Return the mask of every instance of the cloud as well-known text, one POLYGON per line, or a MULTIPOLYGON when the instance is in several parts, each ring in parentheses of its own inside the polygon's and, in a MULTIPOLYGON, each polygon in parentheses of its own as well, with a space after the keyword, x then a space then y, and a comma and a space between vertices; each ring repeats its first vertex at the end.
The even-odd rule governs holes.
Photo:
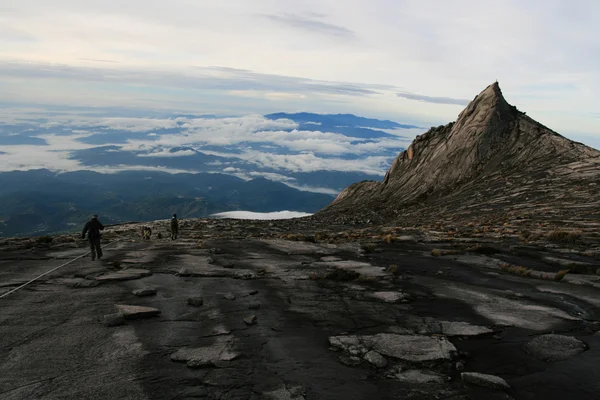
POLYGON ((247 150, 240 153, 229 153, 225 152, 201 150, 203 154, 227 158, 238 159, 262 168, 279 171, 300 172, 332 171, 351 172, 360 172, 372 175, 383 176, 389 167, 390 162, 393 157, 387 156, 368 156, 359 160, 353 159, 333 158, 321 158, 312 153, 294 154, 282 154, 266 153, 254 150, 247 150))
POLYGON ((350 40, 356 39, 355 32, 347 28, 321 21, 324 16, 319 14, 303 15, 288 13, 278 15, 266 15, 265 17, 280 24, 305 31, 313 32, 324 35, 337 37, 350 40))
POLYGON ((114 60, 93 59, 85 58, 77 58, 77 60, 86 61, 96 62, 107 63, 118 63, 118 61, 114 60))
POLYGON ((156 158, 165 157, 178 157, 191 156, 196 154, 196 152, 192 150, 190 150, 170 151, 169 149, 162 149, 162 150, 144 154, 139 154, 136 156, 141 157, 158 157, 156 158))
POLYGON ((246 211, 231 211, 211 215, 212 217, 221 218, 241 219, 248 220, 275 220, 286 219, 299 218, 306 217, 312 215, 308 213, 291 211, 282 211, 276 212, 262 213, 246 211))
POLYGON ((412 93, 401 92, 396 95, 402 98, 424 102, 438 104, 443 104, 458 105, 465 106, 471 101, 466 99, 461 99, 446 97, 435 97, 416 94, 412 93))

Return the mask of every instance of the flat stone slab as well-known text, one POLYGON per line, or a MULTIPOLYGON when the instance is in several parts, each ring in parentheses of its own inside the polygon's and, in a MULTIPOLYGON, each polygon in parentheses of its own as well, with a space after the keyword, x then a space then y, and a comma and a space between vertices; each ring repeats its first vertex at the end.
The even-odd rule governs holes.
POLYGON ((131 305, 116 305, 117 310, 127 319, 131 319, 144 318, 152 317, 160 314, 160 310, 155 308, 139 306, 131 305))
POLYGON ((407 361, 415 362, 419 362, 441 360, 449 360, 456 349, 453 344, 444 338, 434 338, 425 336, 409 335, 403 335, 388 333, 381 333, 376 335, 366 336, 359 336, 355 335, 345 336, 334 336, 329 338, 329 341, 332 346, 348 352, 353 355, 363 355, 372 350, 377 352, 383 355, 407 361))
POLYGON ((409 383, 414 384, 443 384, 445 381, 443 376, 436 373, 430 371, 412 370, 408 370, 395 374, 395 379, 401 382, 409 383))
POLYGON ((473 372, 465 372, 461 374, 461 376, 464 382, 474 385, 496 389, 504 390, 505 389, 509 389, 510 387, 506 381, 500 377, 494 375, 490 375, 473 372))
POLYGON ((373 298, 380 301, 387 303, 395 303, 404 300, 406 300, 409 296, 399 291, 382 291, 378 292, 370 293, 369 297, 373 298))
POLYGON ((287 385, 281 388, 270 392, 266 392, 262 393, 262 398, 266 400, 304 400, 305 398, 306 390, 301 386, 295 386, 287 385))
POLYGON ((142 269, 127 269, 102 275, 95 278, 98 282, 113 281, 121 281, 139 279, 153 274, 148 270, 142 269))
POLYGON ((156 295, 157 292, 156 289, 150 288, 144 288, 140 289, 136 289, 131 293, 139 297, 143 297, 156 295))
POLYGON ((494 333, 494 330, 491 329, 484 326, 473 325, 466 322, 458 321, 438 321, 432 318, 424 318, 412 323, 411 324, 416 333, 426 335, 438 334, 448 336, 465 336, 470 337, 494 333))
POLYGON ((231 361, 241 356, 240 352, 234 350, 235 344, 235 339, 231 335, 218 340, 211 346, 192 348, 183 348, 170 355, 171 360, 177 362, 186 362, 188 367, 193 368, 198 368, 210 366, 215 366, 220 362, 226 362, 231 361))
POLYGON ((549 362, 562 361, 581 353, 587 349, 587 346, 579 340, 573 337, 554 334, 548 334, 546 335, 538 336, 526 344, 525 343, 524 349, 527 353, 538 359, 549 362))

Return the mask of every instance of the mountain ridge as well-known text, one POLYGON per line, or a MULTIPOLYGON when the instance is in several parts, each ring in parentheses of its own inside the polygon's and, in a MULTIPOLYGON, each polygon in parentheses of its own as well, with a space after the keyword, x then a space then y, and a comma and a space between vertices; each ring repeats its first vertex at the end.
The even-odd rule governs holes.
MULTIPOLYGON (((507 102, 497 82, 484 89, 459 115, 456 121, 443 126, 436 127, 417 137, 408 148, 397 156, 382 182, 366 181, 355 183, 340 193, 333 203, 319 213, 323 216, 348 216, 368 213, 377 219, 406 215, 409 207, 424 208, 440 200, 463 196, 463 202, 473 205, 473 209, 484 209, 473 204, 472 198, 483 192, 488 193, 488 197, 480 198, 481 202, 492 201, 515 192, 515 187, 500 184, 494 180, 513 181, 510 185, 520 185, 538 201, 543 202, 544 198, 539 189, 554 183, 556 187, 570 186, 568 181, 584 180, 585 185, 595 188, 594 179, 600 179, 600 151, 568 139, 532 119, 507 102), (569 171, 568 178, 553 179, 565 167, 569 171)), ((422 212, 431 216, 440 215, 439 211, 429 209, 422 212)), ((599 199, 598 194, 595 190, 591 199, 599 199)), ((582 195, 578 201, 589 203, 582 195)))

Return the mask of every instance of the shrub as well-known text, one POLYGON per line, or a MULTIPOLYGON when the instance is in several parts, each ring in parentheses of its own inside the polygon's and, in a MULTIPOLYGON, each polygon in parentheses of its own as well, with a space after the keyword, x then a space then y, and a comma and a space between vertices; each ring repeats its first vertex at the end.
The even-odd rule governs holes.
POLYGON ((398 265, 394 264, 391 265, 387 267, 386 272, 388 272, 395 276, 401 275, 400 274, 400 273, 398 265))
POLYGON ((325 273, 318 273, 314 272, 309 275, 309 279, 314 280, 323 280, 325 279, 337 281, 353 281, 358 279, 361 275, 355 271, 339 268, 334 268, 334 269, 325 273))
POLYGON ((494 247, 490 246, 481 245, 477 245, 466 249, 469 252, 480 254, 489 255, 495 254, 500 252, 500 250, 494 247))
POLYGON ((456 250, 451 250, 437 249, 433 249, 431 252, 432 255, 436 257, 443 256, 452 255, 456 255, 460 254, 460 251, 456 250))
POLYGON ((570 231, 572 232, 556 230, 548 234, 548 239, 553 242, 559 243, 572 244, 579 242, 581 236, 581 232, 570 231))
POLYGON ((505 263, 500 266, 500 270, 501 270, 510 274, 517 275, 525 277, 527 277, 531 276, 531 270, 521 266, 516 266, 506 263, 505 263))
POLYGON ((554 276, 554 280, 557 281, 561 281, 570 270, 568 269, 563 269, 565 270, 561 270, 554 276))
POLYGON ((52 243, 53 239, 53 237, 49 236, 41 236, 36 239, 36 243, 41 244, 48 244, 52 243))
POLYGON ((376 245, 372 243, 363 243, 365 244, 361 244, 361 249, 366 253, 373 253, 376 249, 376 245))

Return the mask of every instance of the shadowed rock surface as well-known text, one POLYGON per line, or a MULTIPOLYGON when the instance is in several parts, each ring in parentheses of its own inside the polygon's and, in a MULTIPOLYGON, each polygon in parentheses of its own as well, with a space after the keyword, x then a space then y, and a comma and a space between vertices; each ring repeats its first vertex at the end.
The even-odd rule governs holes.
MULTIPOLYGON (((596 276, 578 276, 587 284, 511 274, 496 266, 501 262, 542 267, 540 254, 565 258, 561 247, 538 244, 527 252, 514 254, 510 237, 471 238, 466 245, 452 235, 424 236, 415 231, 402 232, 422 239, 387 243, 377 228, 358 230, 340 238, 330 233, 330 239, 317 241, 308 221, 267 222, 220 220, 190 220, 181 225, 179 241, 162 240, 138 241, 136 224, 113 227, 105 233, 115 241, 100 262, 81 259, 0 300, 0 397, 4 399, 97 399, 116 398, 139 399, 279 399, 395 399, 504 399, 506 394, 515 399, 594 399, 599 390, 600 374, 596 366, 600 353, 600 306, 596 276), (548 363, 526 349, 535 338, 544 338, 549 331, 564 336, 568 342, 586 344, 561 361, 548 363), (70 282, 75 279, 97 282, 95 277, 135 268, 150 271, 137 279, 104 281, 99 285, 75 288, 70 282), (510 389, 479 377, 476 385, 460 376, 464 372, 496 376, 508 382, 510 389), (231 273, 214 273, 232 261, 239 270, 252 272, 253 279, 239 279, 231 273), (457 254, 436 257, 434 249, 456 245, 457 254), (122 311, 152 318, 133 319, 113 312, 118 304, 122 311), (479 255, 477 246, 495 246, 493 255, 479 255), (157 294, 138 298, 133 291, 154 288, 157 294), (202 297, 202 307, 190 307, 189 299, 202 297), (294 240, 283 240, 281 228, 294 233, 294 240), (197 272, 191 275, 178 274, 183 269, 197 272)), ((56 237, 53 246, 22 248, 26 240, 5 242, 0 248, 0 290, 11 288, 86 251, 86 243, 56 237)), ((168 230, 168 221, 152 223, 153 231, 168 230)), ((588 256, 586 262, 600 268, 599 260, 588 256)))

